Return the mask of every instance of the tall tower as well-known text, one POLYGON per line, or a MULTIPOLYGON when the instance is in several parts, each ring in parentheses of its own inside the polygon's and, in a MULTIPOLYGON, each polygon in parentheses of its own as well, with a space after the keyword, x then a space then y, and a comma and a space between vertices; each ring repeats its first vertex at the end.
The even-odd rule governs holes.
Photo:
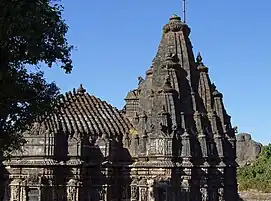
POLYGON ((178 16, 173 15, 163 29, 163 35, 158 50, 151 67, 147 70, 145 79, 140 79, 137 89, 130 91, 126 98, 126 115, 130 120, 134 127, 126 138, 130 141, 126 144, 134 160, 131 172, 132 177, 131 192, 131 200, 169 200, 201 201, 210 200, 214 201, 223 200, 232 201, 237 199, 237 190, 235 154, 236 145, 235 132, 231 125, 230 117, 226 112, 222 101, 223 97, 214 84, 210 80, 207 69, 200 54, 195 58, 193 54, 192 47, 189 37, 190 29, 178 16))

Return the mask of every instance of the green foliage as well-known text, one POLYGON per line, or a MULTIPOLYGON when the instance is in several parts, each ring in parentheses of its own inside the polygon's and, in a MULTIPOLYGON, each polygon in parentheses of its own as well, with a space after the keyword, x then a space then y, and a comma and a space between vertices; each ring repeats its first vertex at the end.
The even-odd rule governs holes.
POLYGON ((271 144, 268 145, 263 147, 263 149, 260 155, 259 156, 252 164, 241 167, 238 169, 237 174, 239 186, 239 190, 244 190, 253 189, 265 192, 271 192, 271 144))
POLYGON ((40 69, 40 64, 44 64, 50 67, 54 64, 58 64, 64 69, 66 73, 70 73, 72 69, 71 52, 73 47, 68 44, 66 37, 68 27, 62 17, 62 7, 58 4, 53 5, 54 1, 46 0, 1 0, 0 3, 0 96, 0 154, 8 155, 14 150, 19 149, 24 142, 21 133, 27 129, 27 125, 35 118, 39 115, 52 108, 52 104, 59 94, 59 90, 54 83, 47 83, 40 69))
POLYGON ((0 44, 2 56, 4 56, 4 61, 14 65, 23 64, 29 64, 36 65, 41 62, 48 64, 51 67, 53 63, 57 62, 61 63, 61 67, 67 72, 71 72, 72 68, 70 54, 73 47, 68 45, 67 40, 65 36, 68 30, 68 28, 61 16, 62 10, 62 6, 57 4, 52 5, 51 1, 47 0, 1 0, 0 5, 1 10, 0 15, 0 44))

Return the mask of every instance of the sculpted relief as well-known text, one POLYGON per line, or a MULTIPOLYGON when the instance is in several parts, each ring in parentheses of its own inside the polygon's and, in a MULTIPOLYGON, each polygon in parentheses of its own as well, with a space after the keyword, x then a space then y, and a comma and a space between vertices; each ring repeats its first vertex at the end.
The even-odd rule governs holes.
POLYGON ((19 187, 21 180, 17 179, 14 179, 11 183, 11 201, 19 201, 20 195, 20 185, 19 187))
POLYGON ((74 179, 70 179, 68 183, 67 190, 67 195, 68 201, 75 201, 76 199, 76 189, 77 191, 76 186, 76 181, 74 179))
POLYGON ((138 200, 138 196, 139 198, 138 193, 138 187, 136 186, 132 186, 131 189, 131 199, 134 200, 138 200))
POLYGON ((12 201, 19 201, 20 187, 16 185, 17 186, 13 186, 12 189, 12 201))
POLYGON ((207 201, 208 199, 208 193, 206 188, 202 188, 200 189, 202 201, 207 201))
POLYGON ((148 149, 148 153, 152 155, 159 154, 164 154, 165 150, 165 140, 163 139, 150 139, 148 149))
POLYGON ((140 201, 147 201, 148 195, 147 189, 146 188, 142 188, 140 191, 140 201))
POLYGON ((224 201, 224 189, 223 188, 219 188, 218 192, 219 194, 219 201, 224 201))

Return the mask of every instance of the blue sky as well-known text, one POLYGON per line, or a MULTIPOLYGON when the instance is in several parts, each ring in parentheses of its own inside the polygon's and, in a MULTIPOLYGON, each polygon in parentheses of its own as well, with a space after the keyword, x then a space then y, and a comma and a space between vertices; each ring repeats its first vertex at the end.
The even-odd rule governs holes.
MULTIPOLYGON (((63 91, 68 91, 78 87, 81 82, 89 93, 95 95, 119 108, 123 106, 126 93, 137 86, 137 76, 143 76, 151 64, 161 38, 162 26, 167 23, 170 16, 175 13, 182 15, 182 0, 176 0, 80 0, 74 1, 65 0, 63 3, 65 8, 64 17, 70 28, 68 35, 69 42, 78 48, 73 53, 74 71, 68 76, 60 68, 45 69, 45 76, 50 81, 55 81, 63 91)), ((271 0, 254 1, 250 0, 187 0, 187 22, 192 30, 190 37, 192 41, 194 53, 201 52, 205 64, 209 67, 211 79, 224 95, 224 102, 228 112, 232 117, 232 124, 238 126, 240 132, 247 132, 252 134, 254 139, 265 144, 271 142, 271 134, 270 130, 271 122, 271 110, 269 105, 271 97, 270 93, 271 69, 270 65, 271 29, 271 0)))

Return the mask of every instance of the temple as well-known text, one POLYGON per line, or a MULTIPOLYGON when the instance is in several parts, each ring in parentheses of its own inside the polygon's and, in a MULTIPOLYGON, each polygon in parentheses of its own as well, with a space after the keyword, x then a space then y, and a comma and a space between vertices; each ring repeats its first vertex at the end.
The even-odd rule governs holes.
POLYGON ((24 135, 27 142, 22 152, 14 153, 10 161, 5 161, 5 194, 2 201, 156 201, 233 201, 238 200, 236 173, 236 143, 235 130, 231 125, 231 119, 224 108, 222 95, 211 81, 208 74, 208 69, 204 64, 200 54, 194 57, 189 37, 190 29, 187 24, 183 23, 180 17, 173 15, 163 29, 163 35, 156 55, 151 66, 146 72, 145 78, 139 78, 138 86, 127 94, 125 107, 120 110, 94 96, 89 95, 82 85, 77 89, 63 95, 56 105, 55 110, 39 118, 24 135))

